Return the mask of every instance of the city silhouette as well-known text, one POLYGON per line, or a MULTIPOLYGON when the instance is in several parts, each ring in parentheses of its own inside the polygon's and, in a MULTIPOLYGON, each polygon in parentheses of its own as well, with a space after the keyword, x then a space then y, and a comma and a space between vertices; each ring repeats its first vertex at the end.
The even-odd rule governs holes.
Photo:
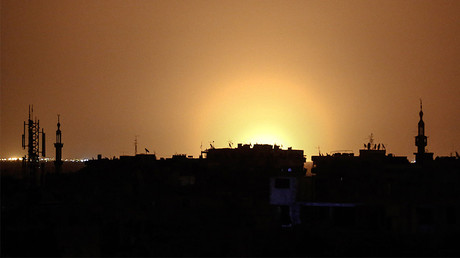
POLYGON ((238 144, 235 148, 230 142, 228 148, 217 148, 212 144, 197 158, 178 153, 170 158, 158 158, 146 149, 144 154, 126 155, 109 159, 101 156, 87 161, 79 168, 70 168, 61 160, 63 147, 61 126, 58 115, 55 146, 56 158, 52 164, 38 159, 39 153, 44 155, 45 145, 39 146, 39 134, 44 138, 44 130, 40 131, 39 120, 32 120, 33 106, 29 108, 29 119, 24 124, 23 146, 27 151, 27 156, 9 166, 2 166, 2 256, 381 256, 459 256, 460 252, 456 239, 460 231, 460 189, 460 156, 435 157, 424 149, 428 145, 423 117, 421 102, 416 137, 415 163, 410 163, 406 157, 386 153, 387 149, 383 143, 375 143, 372 133, 357 157, 350 151, 312 155, 312 168, 306 168, 304 150, 284 149, 277 145, 259 144, 238 144))
POLYGON ((0 257, 201 257, 420 256, 460 256, 458 241, 460 233, 460 75, 460 0, 379 1, 359 0, 178 0, 103 0, 81 1, 42 0, 0 0, 0 198, 0 257))

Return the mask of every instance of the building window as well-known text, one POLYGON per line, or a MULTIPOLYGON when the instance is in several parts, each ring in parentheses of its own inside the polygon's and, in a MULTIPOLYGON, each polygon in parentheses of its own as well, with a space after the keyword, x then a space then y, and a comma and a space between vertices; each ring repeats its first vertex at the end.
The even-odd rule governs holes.
POLYGON ((285 189, 290 188, 290 180, 287 178, 277 178, 275 181, 275 188, 285 189))

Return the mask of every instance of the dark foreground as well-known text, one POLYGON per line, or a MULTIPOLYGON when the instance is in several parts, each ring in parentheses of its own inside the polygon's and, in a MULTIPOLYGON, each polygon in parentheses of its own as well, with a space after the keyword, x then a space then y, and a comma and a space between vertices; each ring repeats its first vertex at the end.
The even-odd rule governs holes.
MULTIPOLYGON (((144 163, 134 165, 115 162, 106 165, 88 166, 75 173, 54 174, 50 172, 35 186, 25 179, 18 179, 11 176, 1 176, 1 257, 22 256, 180 256, 441 256, 460 256, 457 240, 460 236, 458 230, 435 232, 428 227, 425 231, 405 232, 389 230, 384 221, 372 227, 362 227, 356 216, 346 220, 329 220, 327 214, 319 215, 320 219, 304 218, 304 223, 288 226, 284 222, 279 207, 269 204, 269 179, 258 176, 236 177, 231 169, 223 169, 220 174, 197 162, 195 164, 176 162, 163 165, 144 163)), ((458 222, 454 220, 451 228, 458 227, 458 222)), ((321 209, 311 210, 317 214, 321 209)))

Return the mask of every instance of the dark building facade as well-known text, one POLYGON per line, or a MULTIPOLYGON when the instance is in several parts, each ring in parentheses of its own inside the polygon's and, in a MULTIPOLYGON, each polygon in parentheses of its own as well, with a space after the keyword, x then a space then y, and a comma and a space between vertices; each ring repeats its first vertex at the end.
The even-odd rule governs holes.
POLYGON ((301 226, 320 235, 326 227, 331 231, 321 239, 335 243, 334 249, 343 249, 340 254, 360 254, 359 249, 365 254, 386 255, 436 255, 460 255, 460 250, 453 241, 460 233, 460 191, 457 186, 460 182, 460 157, 438 157, 433 160, 433 154, 425 151, 427 144, 422 107, 420 107, 418 133, 415 141, 417 148, 415 163, 410 163, 406 157, 398 157, 391 154, 386 155, 386 150, 369 143, 356 156, 352 153, 337 153, 330 155, 312 156, 313 166, 310 187, 305 186, 311 194, 299 198, 301 226), (343 243, 334 236, 344 232, 351 238, 343 243))

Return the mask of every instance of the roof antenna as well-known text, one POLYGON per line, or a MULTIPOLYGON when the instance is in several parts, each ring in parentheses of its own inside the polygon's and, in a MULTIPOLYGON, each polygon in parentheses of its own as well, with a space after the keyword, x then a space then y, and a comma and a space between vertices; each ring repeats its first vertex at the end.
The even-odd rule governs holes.
POLYGON ((369 140, 370 146, 373 146, 374 141, 374 137, 372 132, 369 136, 369 140))
POLYGON ((137 155, 137 148, 138 144, 137 137, 140 135, 135 135, 134 145, 135 147, 135 155, 137 155))

